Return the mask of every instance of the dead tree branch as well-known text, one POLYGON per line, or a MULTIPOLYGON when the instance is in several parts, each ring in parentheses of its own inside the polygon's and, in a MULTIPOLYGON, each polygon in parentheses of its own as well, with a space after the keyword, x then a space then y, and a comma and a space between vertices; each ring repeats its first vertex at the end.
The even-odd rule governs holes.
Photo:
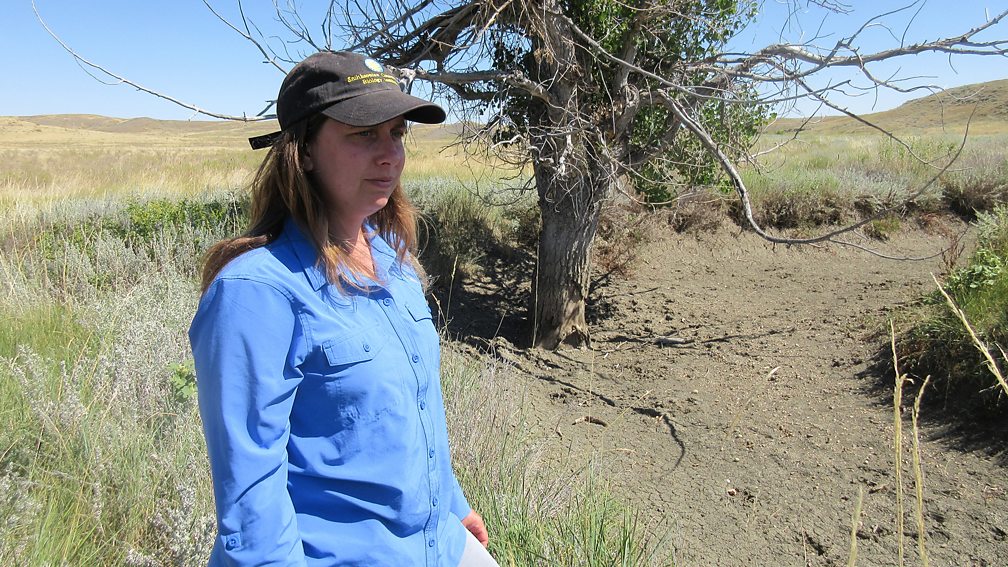
POLYGON ((39 13, 34 1, 32 0, 32 8, 39 22, 51 37, 78 62, 102 73, 116 80, 120 83, 129 85, 141 91, 203 115, 221 119, 246 122, 253 122, 275 118, 275 115, 266 115, 262 114, 252 117, 246 115, 238 116, 210 111, 145 86, 113 72, 102 66, 86 59, 66 44, 58 35, 53 32, 39 13))

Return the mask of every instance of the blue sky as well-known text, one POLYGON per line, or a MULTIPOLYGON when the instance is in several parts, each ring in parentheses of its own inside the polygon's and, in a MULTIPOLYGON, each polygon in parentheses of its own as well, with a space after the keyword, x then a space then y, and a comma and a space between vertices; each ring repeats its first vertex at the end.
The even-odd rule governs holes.
MULTIPOLYGON (((237 115, 258 113, 275 94, 283 74, 265 63, 256 48, 219 22, 199 0, 148 1, 132 0, 35 0, 38 9, 52 29, 83 56, 141 84, 212 111, 237 115)), ((0 51, 6 73, 0 85, 0 115, 83 113, 122 117, 144 116, 167 119, 201 118, 190 111, 138 91, 127 85, 105 85, 92 78, 44 30, 33 14, 30 0, 5 0, 0 26, 0 51)), ((830 44, 860 26, 869 16, 903 6, 907 2, 846 0, 855 10, 850 16, 830 16, 823 22, 821 12, 810 10, 801 16, 800 25, 787 23, 784 3, 766 0, 759 20, 732 42, 736 49, 752 49, 778 40, 782 32, 787 39, 820 37, 819 43, 830 44)), ((1008 78, 1008 58, 957 58, 950 61, 946 56, 933 55, 905 59, 877 70, 882 74, 928 77, 919 81, 945 87, 1008 78)), ((992 0, 929 1, 915 18, 906 41, 914 42, 962 32, 1004 9, 1004 0, 992 0)), ((863 36, 866 50, 895 45, 915 9, 886 18, 891 27, 874 26, 863 36)), ((889 109, 914 96, 882 92, 844 101, 858 113, 889 109)), ((275 25, 269 11, 251 15, 265 29, 275 25)), ((236 15, 235 1, 213 3, 230 18, 236 15)), ((1008 38, 1008 22, 1002 22, 994 35, 1008 38)), ((246 2, 249 9, 271 3, 246 2)), ((314 10, 321 2, 301 2, 314 10)))

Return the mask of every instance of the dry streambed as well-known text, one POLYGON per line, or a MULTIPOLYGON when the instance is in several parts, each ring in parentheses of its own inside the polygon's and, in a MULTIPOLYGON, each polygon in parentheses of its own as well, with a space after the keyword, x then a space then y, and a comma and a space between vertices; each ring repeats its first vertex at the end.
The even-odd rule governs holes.
MULTIPOLYGON (((871 361, 884 338, 875 334, 899 308, 933 287, 929 273, 941 270, 941 260, 894 263, 851 249, 775 247, 751 235, 723 232, 701 237, 665 235, 648 244, 633 278, 607 287, 598 298, 608 315, 595 325, 593 348, 552 353, 521 351, 495 339, 497 354, 518 367, 525 382, 513 386, 524 395, 552 458, 575 467, 594 454, 615 489, 635 504, 675 550, 676 565, 845 565, 850 551, 851 519, 861 492, 864 501, 857 536, 858 565, 894 565, 897 559, 896 500, 891 396, 872 389, 871 361)), ((935 428, 924 427, 922 449, 927 550, 933 565, 1005 565, 1008 560, 1008 480, 1002 453, 967 449, 935 428)), ((884 245, 886 250, 911 257, 935 253, 947 242, 941 235, 912 231, 884 245)), ((904 452, 907 564, 917 564, 911 456, 904 452)))

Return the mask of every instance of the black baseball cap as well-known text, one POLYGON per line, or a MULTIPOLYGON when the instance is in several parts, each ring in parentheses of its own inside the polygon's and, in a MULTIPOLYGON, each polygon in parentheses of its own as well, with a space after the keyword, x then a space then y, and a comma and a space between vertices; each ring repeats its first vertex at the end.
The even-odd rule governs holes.
MULTIPOLYGON (((404 93, 398 78, 377 61, 364 55, 347 51, 322 51, 311 55, 291 69, 282 83, 276 103, 277 117, 281 131, 319 112, 344 124, 361 127, 373 126, 400 116, 415 122, 434 124, 443 122, 446 118, 445 112, 438 104, 404 93)), ((280 131, 248 139, 253 149, 267 148, 279 137, 280 131)))

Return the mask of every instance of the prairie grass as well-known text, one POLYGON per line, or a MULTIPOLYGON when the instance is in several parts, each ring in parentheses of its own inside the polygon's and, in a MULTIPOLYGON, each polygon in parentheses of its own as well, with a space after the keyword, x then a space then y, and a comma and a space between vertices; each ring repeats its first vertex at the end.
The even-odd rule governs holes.
MULTIPOLYGON (((216 532, 209 475, 193 387, 195 378, 185 333, 197 300, 196 267, 203 248, 242 225, 241 201, 230 193, 153 200, 71 199, 20 217, 0 246, 0 454, 0 565, 204 565, 216 532)), ((668 565, 629 509, 619 503, 585 463, 576 477, 539 459, 537 442, 522 418, 520 406, 502 404, 512 370, 486 358, 466 353, 446 340, 443 370, 452 439, 460 479, 473 504, 483 512, 495 537, 492 549, 503 565, 668 565), (468 420, 476 410, 491 419, 468 420)), ((487 224, 487 233, 505 240, 513 227, 507 216, 469 201, 454 216, 487 224)), ((445 210, 459 207, 462 194, 441 181, 421 188, 445 210)))
POLYGON ((84 147, 29 148, 0 148, 0 206, 15 202, 28 203, 42 206, 73 198, 101 199, 158 195, 194 195, 209 191, 234 190, 247 185, 261 157, 247 150, 221 148, 151 147, 84 147))
MULTIPOLYGON (((756 165, 743 169, 743 177, 752 197, 754 214, 759 223, 774 228, 795 228, 838 224, 875 214, 886 208, 895 208, 890 215, 896 217, 949 211, 970 218, 1008 200, 1008 134, 971 136, 959 157, 934 184, 927 184, 955 154, 961 140, 951 136, 908 137, 907 147, 876 135, 829 135, 811 135, 764 156, 756 165)), ((771 134, 760 141, 760 148, 770 148, 786 139, 771 134)), ((740 219, 738 206, 733 204, 736 221, 740 219)))
POLYGON ((610 566, 623 565, 660 566, 673 564, 668 551, 638 521, 637 515, 613 495, 603 475, 597 473, 590 462, 580 467, 581 472, 561 473, 571 463, 549 464, 540 457, 542 440, 530 435, 525 413, 524 393, 515 389, 514 369, 492 358, 471 359, 449 348, 445 353, 443 377, 454 458, 461 483, 473 507, 481 511, 489 526, 494 527, 490 550, 502 566, 610 566), (485 423, 473 428, 473 415, 485 423), (497 431, 497 435, 487 436, 486 431, 497 431))
MULTIPOLYGON (((0 117, 0 206, 8 208, 16 203, 29 204, 39 208, 69 199, 92 199, 172 197, 238 190, 247 186, 266 150, 252 152, 244 139, 228 130, 214 137, 199 131, 187 134, 183 131, 112 132, 34 126, 32 132, 19 131, 25 124, 0 117)), ((492 160, 479 161, 463 159, 463 149, 449 145, 452 140, 421 130, 407 142, 407 166, 403 182, 422 181, 433 177, 455 180, 480 180, 493 184, 507 171, 492 160)))

